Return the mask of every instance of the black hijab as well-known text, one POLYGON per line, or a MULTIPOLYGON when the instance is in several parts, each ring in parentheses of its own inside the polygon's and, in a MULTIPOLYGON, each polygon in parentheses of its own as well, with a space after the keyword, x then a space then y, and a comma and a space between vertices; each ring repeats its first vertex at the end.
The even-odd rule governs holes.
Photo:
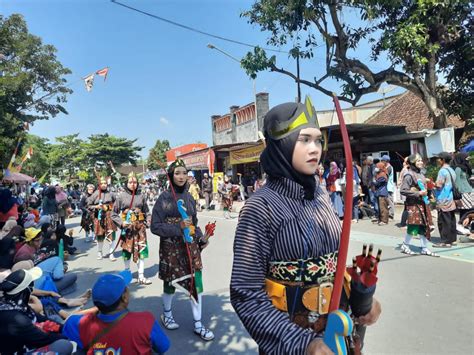
POLYGON ((315 174, 307 175, 297 172, 292 165, 292 158, 297 139, 301 130, 309 126, 303 126, 281 139, 276 140, 271 137, 269 133, 270 127, 277 122, 282 122, 287 121, 294 116, 302 104, 292 103, 285 103, 272 108, 266 115, 264 121, 264 125, 266 140, 266 148, 262 153, 260 159, 264 170, 271 178, 286 178, 295 182, 302 186, 305 192, 304 198, 309 200, 313 199, 316 185, 315 174))
POLYGON ((10 190, 6 188, 2 188, 1 190, 0 188, 0 212, 4 213, 4 214, 8 212, 13 206, 18 201, 12 196, 12 192, 10 190))
POLYGON ((468 178, 471 176, 472 172, 471 167, 468 161, 467 162, 468 155, 467 153, 461 152, 456 154, 455 155, 453 160, 451 163, 452 168, 454 169, 459 168, 467 174, 468 178))
POLYGON ((421 159, 421 157, 420 155, 416 153, 409 156, 407 160, 409 167, 409 169, 417 173, 420 173, 420 169, 417 167, 416 166, 416 161, 420 159, 421 159))
POLYGON ((187 170, 187 169, 184 163, 181 159, 177 159, 176 161, 171 164, 168 168, 168 172, 167 170, 169 181, 170 181, 175 192, 176 193, 182 193, 188 190, 188 182, 186 182, 183 186, 179 186, 175 184, 174 179, 174 172, 177 167, 183 167, 187 170))

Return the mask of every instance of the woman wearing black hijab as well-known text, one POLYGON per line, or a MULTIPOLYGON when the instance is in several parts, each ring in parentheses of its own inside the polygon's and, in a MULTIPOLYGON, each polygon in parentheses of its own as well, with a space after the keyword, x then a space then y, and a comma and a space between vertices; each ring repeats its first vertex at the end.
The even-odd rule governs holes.
POLYGON ((151 232, 160 236, 160 253, 159 278, 164 281, 163 306, 162 323, 168 330, 173 330, 179 327, 172 314, 172 301, 177 288, 191 296, 191 305, 194 321, 194 332, 204 340, 208 341, 214 339, 214 334, 201 323, 203 283, 202 278, 202 268, 201 251, 204 245, 200 244, 203 234, 198 224, 195 200, 188 191, 187 177, 187 170, 183 161, 178 159, 168 167, 168 176, 171 183, 170 189, 162 193, 155 204, 152 211, 151 232), (183 200, 183 204, 189 218, 183 219, 176 204, 178 200, 183 200), (184 242, 184 228, 190 228, 191 242, 184 242))
MULTIPOLYGON (((266 115, 264 121, 264 132, 267 146, 261 156, 262 167, 268 176, 267 183, 249 199, 241 210, 234 243, 234 259, 230 289, 232 305, 249 333, 259 346, 261 353, 284 354, 332 354, 321 338, 330 297, 330 286, 323 286, 323 282, 332 282, 335 274, 341 229, 340 221, 331 205, 328 194, 314 178, 322 152, 322 136, 317 122, 316 113, 308 98, 305 103, 285 103, 272 108, 266 115), (307 297, 301 297, 308 288, 325 287, 328 292, 319 302, 323 306, 318 314, 305 306, 307 297)), ((360 319, 361 325, 375 322, 380 312, 380 305, 374 300, 374 306, 366 319, 360 319)))

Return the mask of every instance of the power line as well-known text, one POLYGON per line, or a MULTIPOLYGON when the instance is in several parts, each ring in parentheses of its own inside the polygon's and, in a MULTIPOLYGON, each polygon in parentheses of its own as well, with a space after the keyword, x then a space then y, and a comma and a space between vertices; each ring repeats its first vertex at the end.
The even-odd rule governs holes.
MULTIPOLYGON (((258 46, 236 40, 227 38, 217 35, 212 34, 177 22, 164 18, 142 10, 133 7, 119 2, 115 0, 111 0, 111 2, 117 5, 127 8, 131 10, 145 15, 172 25, 186 29, 197 33, 217 39, 249 47, 254 48, 258 46)), ((273 52, 289 54, 289 52, 275 49, 259 47, 267 51, 271 51, 273 52)))

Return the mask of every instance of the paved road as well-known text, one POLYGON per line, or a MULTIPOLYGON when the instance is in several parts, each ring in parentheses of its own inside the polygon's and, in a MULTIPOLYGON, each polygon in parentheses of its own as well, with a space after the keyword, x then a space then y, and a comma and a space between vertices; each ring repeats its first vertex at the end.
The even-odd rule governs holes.
MULTIPOLYGON (((407 256, 400 253, 398 249, 402 239, 403 231, 391 225, 382 227, 374 226, 368 221, 362 221, 352 227, 349 257, 360 253, 363 243, 370 242, 383 249, 383 258, 379 273, 379 282, 376 296, 382 302, 383 314, 378 323, 367 331, 365 354, 472 354, 474 347, 472 332, 474 326, 474 244, 468 243, 441 252, 441 258, 432 258, 424 256, 407 256)), ((216 234, 211 244, 203 253, 205 295, 203 305, 203 322, 215 331, 216 339, 211 342, 202 342, 192 331, 193 324, 189 300, 182 294, 177 295, 174 306, 175 319, 181 325, 180 329, 167 332, 172 342, 172 348, 168 354, 257 354, 257 347, 241 324, 230 305, 228 289, 232 262, 232 245, 237 219, 225 220, 219 211, 199 213, 200 226, 204 226, 207 222, 217 220, 216 234)), ((78 293, 91 286, 101 273, 121 270, 124 266, 120 259, 115 262, 107 260, 96 261, 96 253, 93 245, 85 243, 83 233, 79 234, 78 219, 67 220, 78 236, 76 246, 85 253, 75 257, 69 262, 71 270, 80 274, 78 282, 78 293)), ((158 237, 149 234, 150 256, 146 263, 145 275, 154 281, 150 286, 131 285, 132 297, 131 310, 150 310, 157 318, 161 311, 162 283, 157 279, 158 266, 158 237)))

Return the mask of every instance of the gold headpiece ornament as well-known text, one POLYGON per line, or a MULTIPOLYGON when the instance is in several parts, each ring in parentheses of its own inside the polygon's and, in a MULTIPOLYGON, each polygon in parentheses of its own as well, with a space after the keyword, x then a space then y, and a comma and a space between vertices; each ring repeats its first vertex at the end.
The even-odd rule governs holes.
POLYGON ((183 160, 178 158, 168 167, 168 173, 169 173, 178 167, 183 167, 187 170, 186 166, 183 160))
POLYGON ((295 112, 292 117, 290 117, 285 121, 275 122, 273 126, 268 132, 272 138, 278 140, 283 138, 287 136, 297 129, 309 127, 319 128, 319 124, 317 118, 316 111, 313 105, 309 96, 305 96, 305 104, 298 104, 298 108, 295 112))
POLYGON ((129 173, 127 179, 128 180, 132 178, 136 179, 138 182, 138 178, 136 174, 135 175, 135 171, 134 173, 133 171, 129 173))

